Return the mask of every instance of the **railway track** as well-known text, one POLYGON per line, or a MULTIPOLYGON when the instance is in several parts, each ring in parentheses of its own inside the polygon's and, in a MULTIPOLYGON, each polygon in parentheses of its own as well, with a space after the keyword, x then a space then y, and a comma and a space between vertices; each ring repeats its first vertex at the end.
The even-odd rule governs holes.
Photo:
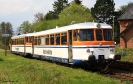
POLYGON ((131 81, 129 82, 133 83, 133 63, 120 61, 118 61, 112 64, 111 65, 106 72, 107 73, 102 73, 104 72, 100 73, 101 74, 108 77, 112 77, 118 79, 122 81, 131 81))
POLYGON ((130 72, 130 71, 116 70, 112 70, 106 74, 102 74, 108 77, 110 77, 118 79, 122 81, 122 82, 125 81, 129 81, 133 83, 133 73, 130 72))
POLYGON ((127 81, 131 81, 133 84, 133 76, 130 75, 132 74, 126 74, 118 73, 114 73, 115 77, 120 78, 122 80, 127 81))
POLYGON ((132 72, 133 74, 133 63, 130 62, 118 61, 114 63, 110 66, 111 68, 120 69, 132 72))

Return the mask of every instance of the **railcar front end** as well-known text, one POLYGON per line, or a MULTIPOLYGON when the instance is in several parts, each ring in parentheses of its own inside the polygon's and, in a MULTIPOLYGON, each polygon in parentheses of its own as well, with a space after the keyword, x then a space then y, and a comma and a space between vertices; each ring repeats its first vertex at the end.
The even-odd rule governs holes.
POLYGON ((77 30, 78 32, 78 34, 75 34, 74 38, 75 36, 76 38, 74 42, 73 40, 73 60, 74 64, 82 63, 86 62, 90 64, 91 65, 93 65, 105 63, 109 63, 114 61, 122 59, 120 55, 116 55, 115 50, 115 43, 112 39, 112 29, 108 28, 93 28, 95 29, 91 28, 93 29, 81 29, 77 30))
POLYGON ((93 65, 105 63, 109 63, 114 61, 122 59, 121 58, 121 56, 120 55, 116 55, 115 52, 115 47, 113 46, 101 45, 103 43, 98 44, 100 45, 95 46, 90 46, 84 50, 87 51, 85 52, 87 53, 82 56, 82 61, 86 61, 85 62, 87 61, 89 64, 93 65))

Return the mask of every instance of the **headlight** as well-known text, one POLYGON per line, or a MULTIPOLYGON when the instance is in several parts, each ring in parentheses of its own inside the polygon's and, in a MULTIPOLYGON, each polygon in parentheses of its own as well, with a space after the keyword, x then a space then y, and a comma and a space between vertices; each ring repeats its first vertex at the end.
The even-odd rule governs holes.
POLYGON ((90 53, 90 49, 86 49, 88 50, 86 52, 90 53))
POLYGON ((86 52, 93 55, 94 51, 93 49, 87 49, 87 51, 86 52))
POLYGON ((110 52, 114 52, 114 49, 110 49, 110 52))

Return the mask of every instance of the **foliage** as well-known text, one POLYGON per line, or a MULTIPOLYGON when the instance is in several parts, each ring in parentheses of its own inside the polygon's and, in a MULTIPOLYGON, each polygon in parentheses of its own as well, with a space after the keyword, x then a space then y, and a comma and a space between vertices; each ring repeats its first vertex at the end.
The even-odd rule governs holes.
POLYGON ((124 5, 120 6, 120 9, 118 9, 119 13, 122 14, 131 6, 133 5, 133 2, 130 2, 126 5, 124 5))
POLYGON ((100 22, 106 22, 106 23, 111 25, 113 21, 113 15, 115 8, 114 7, 115 5, 114 0, 97 0, 95 5, 93 5, 95 6, 91 8, 91 12, 95 19, 100 22))
POLYGON ((21 26, 17 28, 17 33, 20 34, 30 33, 32 30, 31 25, 32 24, 28 22, 30 21, 25 21, 20 25, 21 26))
POLYGON ((45 19, 48 20, 57 19, 58 18, 54 11, 50 11, 45 15, 45 19))
POLYGON ((91 16, 90 10, 82 5, 78 5, 75 3, 71 3, 70 6, 67 7, 60 13, 59 18, 61 20, 65 20, 62 22, 67 22, 72 23, 70 22, 75 21, 76 23, 88 21, 92 21, 93 19, 92 14, 91 16))
POLYGON ((7 54, 9 55, 5 56, 3 55, 5 54, 0 52, 0 73, 0 84, 127 84, 125 83, 120 81, 112 78, 102 76, 96 73, 94 73, 78 68, 75 69, 75 68, 68 67, 45 61, 41 61, 34 59, 22 58, 24 57, 14 55, 9 53, 7 54))
POLYGON ((34 15, 35 19, 35 22, 40 22, 44 20, 44 16, 43 13, 38 12, 38 13, 34 15))
POLYGON ((120 60, 124 61, 128 61, 133 62, 133 49, 132 48, 128 49, 124 48, 120 48, 116 47, 116 54, 118 54, 122 56, 122 59, 120 60))
POLYGON ((0 39, 2 42, 2 44, 5 44, 5 37, 2 37, 2 34, 9 34, 9 37, 6 37, 6 44, 10 43, 9 42, 9 40, 13 34, 13 30, 12 25, 10 22, 5 23, 7 22, 2 22, 0 25, 0 39))
POLYGON ((120 36, 119 38, 120 32, 120 26, 117 19, 119 18, 121 14, 117 11, 114 11, 113 16, 114 16, 113 21, 113 26, 112 24, 114 35, 114 40, 118 45, 120 42, 120 36))
POLYGON ((55 26, 58 25, 59 21, 60 20, 56 19, 54 20, 49 20, 36 23, 35 22, 32 26, 32 32, 36 31, 34 32, 36 32, 45 30, 53 28, 57 27, 55 26))
POLYGON ((95 6, 91 8, 91 12, 95 19, 99 22, 106 22, 106 23, 111 25, 113 29, 114 37, 115 42, 119 43, 119 39, 120 29, 119 24, 117 20, 120 16, 121 14, 117 11, 113 11, 115 10, 114 6, 115 6, 114 0, 97 0, 95 5, 93 5, 95 6))
POLYGON ((120 33, 120 29, 119 24, 117 19, 128 9, 132 4, 133 6, 133 2, 130 2, 126 5, 124 5, 120 6, 120 7, 117 12, 115 11, 113 15, 115 16, 114 19, 114 27, 115 37, 117 38, 114 39, 118 44, 120 41, 119 37, 120 33))
POLYGON ((68 2, 68 0, 56 0, 58 1, 54 1, 53 7, 53 11, 49 11, 45 16, 46 21, 47 20, 56 19, 60 18, 58 16, 61 11, 66 7, 69 5, 68 2))
POLYGON ((132 48, 128 49, 124 48, 116 48, 116 53, 121 55, 124 56, 133 55, 133 49, 132 48))
POLYGON ((91 16, 90 10, 82 5, 77 5, 76 3, 72 3, 62 11, 61 12, 59 15, 59 19, 47 20, 37 23, 34 23, 32 26, 32 30, 39 31, 45 30, 49 29, 54 28, 57 26, 61 27, 62 26, 70 25, 72 21, 75 21, 75 23, 83 22, 88 21, 92 21, 93 19, 92 14, 91 16))
POLYGON ((73 1, 77 4, 81 4, 83 2, 80 0, 75 0, 73 1))

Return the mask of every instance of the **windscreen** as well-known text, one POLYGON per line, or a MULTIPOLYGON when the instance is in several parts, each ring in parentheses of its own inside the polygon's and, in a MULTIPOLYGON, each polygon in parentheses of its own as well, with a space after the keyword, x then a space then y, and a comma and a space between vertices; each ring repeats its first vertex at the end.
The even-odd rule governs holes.
POLYGON ((105 29, 103 30, 104 34, 104 40, 109 41, 113 40, 112 39, 112 30, 110 29, 105 29))
POLYGON ((103 40, 102 35, 102 30, 101 29, 97 29, 96 32, 96 40, 99 41, 103 40))
POLYGON ((81 29, 80 32, 80 36, 79 34, 80 38, 80 41, 93 41, 94 39, 94 30, 92 29, 81 29))

